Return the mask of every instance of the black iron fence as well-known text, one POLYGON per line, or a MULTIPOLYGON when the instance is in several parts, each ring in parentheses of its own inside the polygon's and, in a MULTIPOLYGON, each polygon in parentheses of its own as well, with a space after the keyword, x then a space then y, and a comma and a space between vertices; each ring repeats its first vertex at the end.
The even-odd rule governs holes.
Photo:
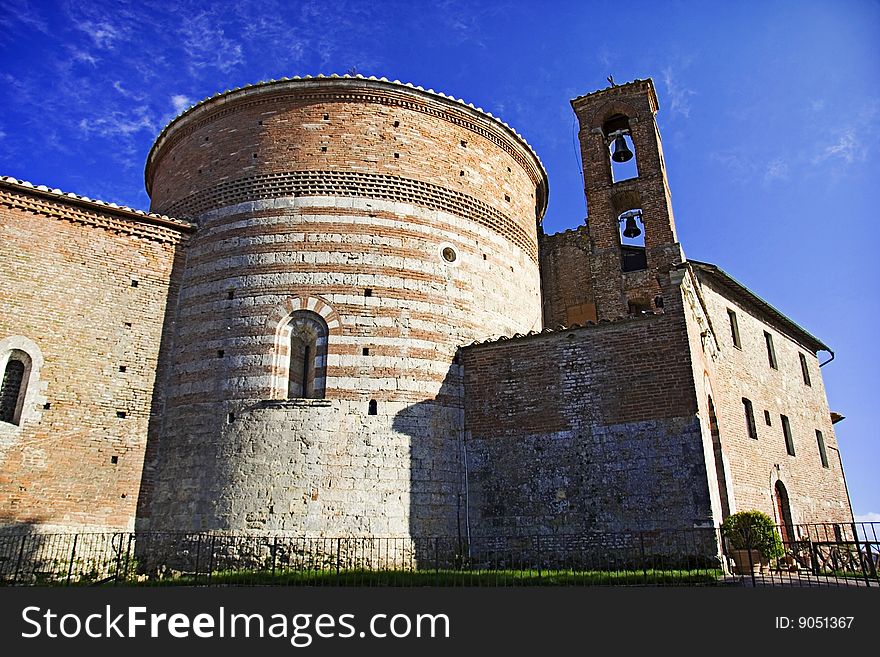
POLYGON ((469 541, 455 537, 303 537, 259 534, 135 532, 58 534, 0 533, 0 585, 171 585, 446 586, 617 585, 655 586, 694 585, 880 586, 880 523, 828 523, 779 527, 786 554, 766 562, 758 553, 749 553, 739 565, 717 528, 706 528, 518 536, 472 536, 469 541))

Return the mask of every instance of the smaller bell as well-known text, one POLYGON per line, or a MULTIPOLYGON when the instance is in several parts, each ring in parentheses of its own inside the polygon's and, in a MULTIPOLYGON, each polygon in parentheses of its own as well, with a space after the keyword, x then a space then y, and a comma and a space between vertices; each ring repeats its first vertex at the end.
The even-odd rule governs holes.
POLYGON ((612 155, 612 160, 615 162, 621 163, 629 161, 633 157, 633 153, 629 149, 623 135, 620 135, 614 139, 614 151, 612 155))
POLYGON ((626 224, 625 228, 623 232, 624 237, 631 239, 637 237, 642 233, 641 229, 637 225, 636 220, 634 216, 631 216, 626 219, 626 224))

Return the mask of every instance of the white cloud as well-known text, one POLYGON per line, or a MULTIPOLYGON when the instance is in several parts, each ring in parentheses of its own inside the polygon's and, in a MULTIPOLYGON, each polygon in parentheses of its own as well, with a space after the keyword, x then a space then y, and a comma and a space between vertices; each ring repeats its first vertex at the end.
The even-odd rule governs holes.
POLYGON ((96 68, 98 60, 91 53, 74 47, 68 47, 68 51, 73 60, 91 65, 96 68))
POLYGON ((50 31, 46 22, 39 14, 36 7, 26 0, 4 0, 3 9, 0 13, 0 33, 5 32, 9 34, 13 33, 16 22, 27 27, 34 29, 44 34, 48 35, 50 31))
POLYGON ((186 109, 194 104, 194 101, 190 98, 184 95, 180 94, 176 94, 171 97, 171 101, 175 111, 178 114, 182 113, 186 109))
POLYGON ((675 77, 671 66, 664 68, 662 73, 671 112, 682 116, 686 119, 689 118, 691 109, 690 104, 690 97, 696 95, 697 92, 686 87, 679 83, 675 77))
POLYGON ((865 514, 855 514, 855 522, 880 522, 880 513, 874 512, 869 512, 865 514))
POLYGON ((113 88, 124 97, 138 101, 142 100, 146 97, 142 94, 137 93, 131 91, 122 85, 122 81, 117 80, 112 83, 113 88))
POLYGON ((112 49, 117 41, 123 38, 123 30, 107 21, 74 20, 74 26, 91 38, 95 46, 101 49, 112 49))
POLYGON ((838 137, 836 142, 825 147, 823 151, 812 159, 813 164, 817 164, 830 159, 839 159, 848 164, 865 159, 864 151, 861 151, 853 129, 846 129, 838 137))
POLYGON ((242 45, 227 37, 223 28, 216 23, 214 15, 203 12, 186 20, 181 28, 184 49, 189 59, 190 68, 196 73, 205 67, 214 67, 226 73, 244 62, 242 45))
POLYGON ((148 108, 142 106, 134 109, 133 115, 128 115, 119 111, 114 111, 108 116, 100 116, 89 119, 82 118, 78 125, 79 129, 87 135, 94 134, 104 137, 128 137, 143 130, 153 133, 157 131, 156 121, 150 115, 148 108))

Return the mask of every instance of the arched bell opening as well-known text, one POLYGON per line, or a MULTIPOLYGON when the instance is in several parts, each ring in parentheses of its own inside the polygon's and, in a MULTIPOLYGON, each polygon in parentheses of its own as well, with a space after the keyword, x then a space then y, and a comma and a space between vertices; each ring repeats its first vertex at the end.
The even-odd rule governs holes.
POLYGON ((603 124, 602 129, 608 152, 612 182, 616 183, 638 177, 638 169, 635 145, 632 139, 629 120, 624 114, 615 114, 607 119, 603 124))

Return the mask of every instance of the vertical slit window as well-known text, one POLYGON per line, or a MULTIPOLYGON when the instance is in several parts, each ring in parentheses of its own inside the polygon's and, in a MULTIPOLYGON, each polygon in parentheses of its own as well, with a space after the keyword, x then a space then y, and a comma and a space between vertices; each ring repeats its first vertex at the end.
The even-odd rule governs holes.
POLYGON ((769 363, 770 367, 774 369, 778 369, 777 361, 773 342, 773 338, 771 334, 765 331, 764 334, 768 358, 769 363))
POLYGON ((19 356, 14 353, 7 362, 0 387, 0 421, 19 425, 21 401, 24 395, 24 381, 27 368, 24 358, 28 356, 19 356))
POLYGON ((736 312, 728 308, 727 312, 729 319, 730 328, 732 340, 734 347, 741 349, 741 343, 736 312))
POLYGON ((806 358, 803 353, 799 353, 799 357, 803 379, 804 384, 811 387, 811 380, 807 362, 806 358))
POLYGON ((758 437, 752 402, 746 398, 742 398, 744 409, 747 430, 750 438, 757 439, 758 437))
POLYGON ((816 435, 818 448, 822 466, 824 468, 829 468, 829 464, 827 456, 826 448, 823 435, 820 430, 816 430, 816 435))
POLYGON ((795 456, 795 450, 790 425, 789 418, 784 415, 780 415, 787 452, 790 456, 795 456))

